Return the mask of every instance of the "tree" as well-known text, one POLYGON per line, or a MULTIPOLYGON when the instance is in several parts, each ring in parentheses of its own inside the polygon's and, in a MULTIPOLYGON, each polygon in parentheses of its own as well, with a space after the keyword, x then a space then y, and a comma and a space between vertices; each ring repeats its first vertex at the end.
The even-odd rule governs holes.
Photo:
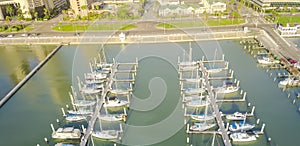
POLYGON ((95 8, 96 10, 100 10, 100 9, 99 5, 96 5, 95 8))
POLYGON ((43 9, 44 13, 43 11, 44 15, 44 19, 49 19, 50 17, 50 11, 47 9, 45 8, 43 9))
POLYGON ((272 10, 272 15, 274 19, 275 22, 278 22, 280 16, 278 12, 276 10, 272 10))
POLYGON ((14 9, 11 5, 7 5, 5 9, 6 9, 6 14, 7 12, 10 16, 11 18, 14 11, 14 9))
POLYGON ((18 5, 17 10, 17 14, 18 20, 23 20, 24 18, 24 13, 22 13, 22 11, 20 7, 18 5))
POLYGON ((38 12, 36 12, 33 8, 32 13, 35 19, 36 22, 38 17, 38 12))
POLYGON ((120 6, 117 11, 117 17, 120 19, 126 19, 130 17, 129 14, 129 9, 127 5, 122 5, 124 6, 120 6))

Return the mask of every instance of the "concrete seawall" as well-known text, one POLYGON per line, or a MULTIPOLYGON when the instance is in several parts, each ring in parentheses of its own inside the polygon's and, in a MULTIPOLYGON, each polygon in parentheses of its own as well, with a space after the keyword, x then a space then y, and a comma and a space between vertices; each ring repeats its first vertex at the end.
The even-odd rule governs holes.
POLYGON ((16 93, 30 78, 35 75, 36 72, 48 61, 49 61, 52 56, 54 56, 54 55, 61 47, 61 45, 60 45, 52 51, 48 56, 33 69, 24 79, 20 82, 5 96, 0 100, 0 107, 1 107, 16 93))
POLYGON ((198 41, 216 40, 233 39, 250 38, 254 38, 255 33, 246 32, 240 31, 229 31, 227 32, 210 32, 190 34, 179 33, 179 34, 154 35, 131 35, 127 36, 125 41, 121 42, 119 36, 90 36, 86 35, 78 37, 74 36, 64 36, 42 37, 30 37, 26 38, 22 37, 8 38, 0 38, 0 44, 24 44, 28 45, 33 44, 111 44, 134 43, 152 43, 175 42, 198 41))

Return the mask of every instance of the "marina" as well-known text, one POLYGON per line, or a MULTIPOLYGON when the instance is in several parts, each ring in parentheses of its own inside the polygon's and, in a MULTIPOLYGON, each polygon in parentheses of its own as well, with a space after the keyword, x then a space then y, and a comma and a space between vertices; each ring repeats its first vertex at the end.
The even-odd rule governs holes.
MULTIPOLYGON (((211 82, 208 81, 211 79, 208 78, 209 74, 206 70, 204 63, 213 63, 215 66, 215 63, 224 62, 224 55, 222 55, 221 61, 219 60, 204 61, 204 58, 200 61, 191 60, 192 56, 192 51, 190 51, 188 61, 183 62, 185 63, 180 62, 180 58, 178 58, 179 80, 183 78, 185 72, 181 72, 180 68, 191 66, 197 69, 196 78, 197 79, 201 78, 200 82, 196 82, 196 88, 199 88, 199 86, 205 86, 204 90, 205 89, 208 95, 207 97, 202 97, 203 92, 195 93, 194 94, 199 96, 201 102, 195 102, 193 107, 188 104, 185 104, 184 111, 185 109, 184 116, 186 117, 190 117, 194 120, 202 122, 195 122, 190 125, 185 118, 186 130, 187 134, 206 134, 210 133, 215 134, 220 134, 222 137, 224 145, 232 145, 231 141, 229 137, 234 141, 239 141, 241 142, 248 138, 252 138, 245 132, 253 129, 256 126, 250 124, 234 125, 227 123, 225 128, 225 124, 222 118, 223 114, 218 107, 217 103, 218 94, 227 94, 237 92, 239 89, 239 81, 235 80, 236 85, 231 82, 226 82, 220 87, 214 87, 211 82), (195 108, 192 110, 199 110, 199 107, 205 106, 204 114, 187 114, 187 108, 195 108), (216 133, 212 131, 206 132, 216 126, 217 123, 219 128, 216 133), (208 106, 212 106, 213 112, 211 115, 208 115, 208 106), (198 67, 201 72, 201 76, 199 76, 198 71, 198 67), (214 119, 216 119, 216 124, 214 123, 214 119), (237 134, 236 132, 240 132, 242 132, 237 134), (201 103, 202 102, 205 102, 205 104, 201 103), (201 83, 201 85, 197 84, 201 83), (230 133, 230 135, 227 134, 230 133)), ((236 112, 232 115, 226 115, 226 118, 230 120, 241 120, 241 117, 243 117, 243 123, 245 123, 247 114, 243 114, 236 112), (238 118, 235 114, 239 113, 238 118)), ((240 94, 244 95, 242 99, 224 99, 218 100, 218 102, 227 102, 246 101, 246 93, 241 90, 240 94)), ((186 101, 187 92, 183 92, 182 95, 183 101, 186 101)), ((184 80, 179 83, 182 89, 186 84, 184 80)), ((259 134, 263 134, 265 124, 264 123, 259 134)), ((253 116, 255 107, 253 107, 250 115, 253 116)), ((233 71, 229 69, 229 73, 233 78, 233 71)), ((192 102, 197 98, 193 97, 194 98, 186 103, 192 102)), ((187 143, 189 143, 189 135, 187 137, 187 143)), ((223 80, 228 80, 228 78, 223 78, 223 80)), ((194 70, 191 70, 192 75, 194 70)), ((226 64, 228 67, 228 61, 226 64)), ((256 140, 256 138, 250 140, 256 140)))
MULTIPOLYGON (((287 104, 284 102, 283 106, 281 101, 285 100, 289 100, 286 98, 281 97, 284 96, 288 96, 287 95, 282 93, 281 89, 277 88, 278 87, 274 88, 274 85, 278 86, 273 82, 273 78, 270 79, 268 75, 267 76, 265 71, 259 71, 264 69, 257 68, 255 60, 251 60, 252 59, 250 55, 247 57, 248 54, 243 54, 243 51, 242 46, 236 45, 234 45, 230 47, 231 49, 226 49, 224 50, 224 54, 226 54, 226 58, 230 63, 230 68, 235 70, 234 71, 234 78, 237 76, 241 81, 240 85, 243 90, 248 92, 247 93, 247 97, 252 97, 250 98, 246 98, 246 101, 250 101, 251 103, 257 107, 255 112, 256 116, 261 117, 261 122, 259 123, 263 123, 262 122, 267 124, 266 129, 267 137, 266 135, 265 141, 261 138, 265 136, 261 136, 255 141, 251 142, 250 146, 251 145, 259 145, 266 142, 268 137, 272 137, 271 145, 284 143, 285 144, 293 144, 296 140, 292 140, 293 136, 288 137, 284 137, 284 139, 290 139, 290 141, 285 140, 277 135, 283 135, 272 130, 277 128, 273 126, 275 125, 279 122, 283 122, 279 119, 274 117, 273 118, 269 118, 273 116, 266 114, 266 110, 265 112, 262 107, 264 107, 262 103, 266 104, 266 102, 261 103, 255 100, 263 100, 263 98, 259 98, 259 94, 253 91, 253 87, 249 87, 247 78, 250 78, 245 75, 249 76, 249 74, 241 74, 242 70, 236 66, 240 66, 236 63, 239 62, 231 55, 227 55, 231 53, 227 52, 235 51, 242 54, 243 57, 250 60, 250 61, 250 65, 246 67, 248 67, 253 68, 252 69, 256 74, 255 74, 259 80, 264 80, 262 81, 269 80, 269 81, 265 82, 269 84, 269 86, 263 86, 269 91, 268 87, 269 88, 270 88, 279 96, 274 95, 270 96, 265 96, 275 98, 280 101, 282 106, 286 107, 287 108, 283 109, 279 106, 280 112, 277 110, 275 111, 281 113, 288 110, 291 114, 287 115, 282 114, 280 115, 285 116, 288 121, 284 120, 284 122, 289 123, 293 123, 296 121, 294 120, 289 120, 290 118, 288 117, 292 116, 293 118, 297 118, 297 116, 291 110, 296 109, 290 106, 293 104, 287 104), (260 72, 257 74, 257 70, 260 72), (244 83, 246 79, 247 83, 244 83), (279 95, 281 96, 280 98, 276 98, 280 96, 279 95), (232 49, 233 48, 238 48, 236 49, 232 49), (263 77, 266 76, 267 78, 263 77), (283 142, 280 141, 283 140, 283 142), (239 51, 237 50, 240 49, 239 51), (273 119, 275 118, 276 120, 273 119)), ((178 136, 175 136, 166 141, 159 144, 157 145, 171 145, 173 144, 169 141, 174 141, 174 138, 176 142, 181 143, 183 142, 186 143, 185 134, 179 134, 179 136, 184 138, 178 138, 178 136)), ((71 103, 68 93, 69 90, 70 92, 70 84, 71 86, 70 82, 69 85, 65 83, 65 88, 63 92, 64 92, 65 96, 64 97, 66 101, 56 108, 54 111, 60 112, 60 108, 66 103, 71 103)), ((224 110, 228 112, 225 113, 235 113, 231 111, 230 111, 231 103, 225 103, 220 106, 220 110, 224 110)), ((190 136, 189 139, 189 143, 195 143, 192 145, 199 144, 197 140, 201 140, 200 136, 190 136)), ((99 141, 95 138, 93 138, 94 140, 95 145, 100 145, 105 143, 107 142, 103 142, 99 141)), ((132 118, 137 116, 133 116, 131 112, 126 113, 129 115, 128 122, 132 122, 132 118)), ((35 140, 32 144, 40 143, 44 143, 43 142, 43 138, 40 138, 40 142, 39 141, 39 140, 35 140)), ((240 110, 239 111, 243 113, 245 113, 245 109, 248 109, 247 104, 245 108, 241 108, 238 106, 240 110)), ((52 119, 48 119, 50 120, 44 123, 47 123, 52 120, 57 118, 57 114, 53 114, 52 119)), ((228 45, 228 42, 235 43, 234 41, 224 41, 226 42, 222 42, 224 46, 228 45)), ((204 136, 202 137, 207 137, 209 139, 213 137, 213 133, 220 133, 218 132, 211 132, 211 136, 204 136)), ((124 132, 125 136, 130 136, 130 134, 125 132, 127 131, 125 129, 124 132)), ((50 126, 48 125, 46 126, 45 127, 46 131, 50 132, 49 128, 46 128, 50 126)), ((297 128, 296 124, 290 124, 295 126, 290 128, 296 129, 297 128)), ((43 137, 47 137, 47 135, 49 136, 52 134, 43 134, 43 137)), ((240 92, 236 93, 243 98, 244 94, 240 95, 240 92)), ((143 64, 139 64, 139 68, 142 67, 143 64)), ((240 103, 234 103, 233 105, 238 104, 236 105, 240 105, 240 103)), ((202 133, 208 133, 211 131, 206 131, 202 133)), ((297 133, 295 130, 291 130, 292 132, 297 133)), ((185 130, 179 133, 185 133, 185 130)), ((224 121, 224 117, 222 114, 222 118, 224 121)), ((220 137, 216 136, 216 140, 220 137)), ((291 127, 288 127, 284 132, 285 131, 291 127)), ((185 47, 187 47, 187 44, 185 44, 185 47)), ((218 84, 222 86, 222 83, 218 84)), ((18 94, 14 95, 18 97, 18 94)), ((275 101, 267 100, 269 101, 273 102, 275 101)), ((214 82, 219 82, 217 81, 211 81, 214 82)), ((253 123, 252 119, 250 122, 253 123)), ((273 73, 273 74, 275 78, 275 74, 273 73)), ((133 92, 137 92, 135 91, 133 90, 133 92)), ((272 93, 268 93, 266 94, 270 94, 272 93)), ((22 90, 19 91, 22 92, 22 90)), ((243 66, 243 61, 242 64, 243 66)), ((123 107, 122 110, 123 112, 123 107)), ((251 109, 249 112, 250 113, 251 109)), ((121 128, 116 128, 119 129, 121 128)))

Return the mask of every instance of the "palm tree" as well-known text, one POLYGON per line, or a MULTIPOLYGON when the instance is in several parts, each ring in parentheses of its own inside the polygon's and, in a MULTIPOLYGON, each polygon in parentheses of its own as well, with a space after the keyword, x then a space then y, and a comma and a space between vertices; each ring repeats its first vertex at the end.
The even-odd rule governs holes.
POLYGON ((7 5, 9 6, 6 6, 6 14, 7 12, 10 16, 11 18, 14 11, 14 9, 11 5, 7 5))
POLYGON ((195 10, 193 9, 191 11, 193 14, 193 18, 195 24, 195 10))
POLYGON ((45 20, 46 19, 49 19, 50 18, 49 11, 49 10, 45 8, 43 9, 44 13, 43 11, 44 15, 45 20))
MULTIPOLYGON (((88 9, 87 5, 83 5, 82 7, 81 5, 81 9, 86 13, 83 15, 87 14, 87 7, 88 9)), ((89 20, 89 19, 88 18, 88 20, 89 20)))
POLYGON ((22 20, 23 18, 24 20, 24 13, 22 13, 22 11, 20 7, 17 7, 17 13, 18 19, 22 20))
POLYGON ((205 16, 206 22, 208 18, 208 12, 207 14, 206 9, 203 13, 205 16))

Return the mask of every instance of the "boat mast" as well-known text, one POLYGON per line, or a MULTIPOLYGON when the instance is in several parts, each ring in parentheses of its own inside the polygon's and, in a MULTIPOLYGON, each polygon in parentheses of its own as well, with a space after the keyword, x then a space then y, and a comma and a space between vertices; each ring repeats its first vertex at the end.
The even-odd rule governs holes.
POLYGON ((189 62, 192 62, 192 51, 191 42, 189 42, 189 62))

